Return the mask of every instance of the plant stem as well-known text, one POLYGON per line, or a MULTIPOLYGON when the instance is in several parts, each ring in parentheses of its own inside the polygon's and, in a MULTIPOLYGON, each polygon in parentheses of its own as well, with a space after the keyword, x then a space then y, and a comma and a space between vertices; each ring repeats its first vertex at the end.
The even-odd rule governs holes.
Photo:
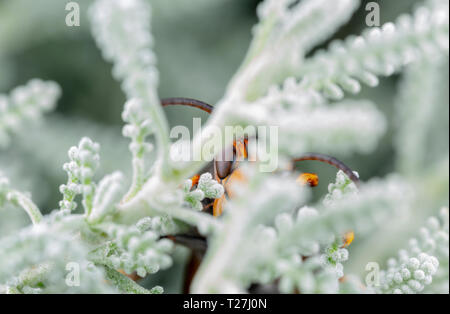
POLYGON ((163 110, 159 100, 156 96, 156 94, 148 90, 148 86, 143 85, 139 85, 136 89, 139 97, 144 101, 146 105, 145 107, 150 115, 154 130, 157 143, 158 151, 158 160, 161 164, 161 174, 163 179, 165 180, 169 178, 172 172, 169 161, 169 150, 170 146, 169 135, 169 127, 163 110))

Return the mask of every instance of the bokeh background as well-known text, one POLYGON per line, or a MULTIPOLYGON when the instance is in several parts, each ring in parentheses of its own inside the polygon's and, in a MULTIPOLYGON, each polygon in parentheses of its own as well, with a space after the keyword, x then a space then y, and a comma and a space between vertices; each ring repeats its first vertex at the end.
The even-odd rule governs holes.
MULTIPOLYGON (((18 134, 14 135, 11 145, 0 151, 0 170, 6 174, 15 188, 31 192, 34 200, 46 213, 57 207, 60 197, 58 186, 67 180, 61 166, 67 159, 67 150, 83 136, 88 136, 101 144, 101 166, 98 177, 118 169, 129 175, 131 168, 130 155, 127 150, 128 141, 121 136, 121 113, 125 99, 118 83, 111 76, 111 64, 104 61, 91 36, 87 10, 92 0, 77 0, 82 10, 80 27, 69 28, 65 24, 65 6, 68 1, 56 0, 0 0, 0 93, 5 93, 35 77, 56 81, 62 86, 63 94, 54 113, 48 114, 40 124, 27 126, 18 134)), ((152 26, 160 76, 160 98, 178 96, 195 98, 214 104, 221 98, 228 82, 244 57, 250 41, 252 26, 257 22, 256 13, 257 0, 148 0, 153 6, 152 26)), ((363 180, 382 176, 395 171, 394 135, 396 128, 393 110, 400 76, 380 80, 380 86, 375 89, 365 88, 358 97, 372 99, 384 113, 390 123, 388 131, 373 154, 346 157, 344 161, 360 173, 363 180)), ((381 258, 393 253, 404 240, 413 233, 421 218, 440 209, 436 205, 425 212, 405 223, 410 228, 393 226, 390 230, 404 231, 387 248, 382 237, 366 242, 357 239, 350 253, 358 258, 347 266, 351 271, 362 274, 364 270, 362 266, 368 258, 381 258)), ((390 1, 379 0, 382 23, 394 20, 400 13, 411 12, 417 1, 411 0, 390 1)), ((365 27, 365 0, 348 24, 339 29, 333 38, 344 38, 350 34, 359 34, 365 27)), ((326 166, 306 163, 301 165, 302 169, 319 173, 321 184, 314 192, 316 200, 326 192, 328 182, 334 179, 335 171, 326 166)), ((170 125, 192 125, 192 116, 207 118, 204 114, 188 108, 166 108, 170 125)), ((19 210, 5 216, 0 210, 0 236, 11 232, 18 227, 28 224, 27 218, 19 210)), ((180 281, 175 279, 184 269, 181 261, 175 268, 157 275, 157 279, 167 281, 166 292, 177 292, 180 288, 180 281)), ((442 114, 439 146, 448 152, 448 105, 442 114)), ((448 204, 448 195, 438 200, 440 205, 448 204)), ((448 67, 442 76, 448 85, 448 67)), ((180 261, 184 260, 187 253, 180 250, 180 261)), ((443 100, 448 104, 448 87, 443 100)))

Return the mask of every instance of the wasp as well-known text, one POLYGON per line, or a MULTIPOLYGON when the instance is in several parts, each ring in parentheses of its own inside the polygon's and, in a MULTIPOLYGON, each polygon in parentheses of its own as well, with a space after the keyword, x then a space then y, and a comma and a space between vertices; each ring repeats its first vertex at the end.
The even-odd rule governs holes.
MULTIPOLYGON (((217 199, 212 203, 205 204, 205 209, 209 209, 212 205, 212 214, 217 217, 222 214, 226 199, 232 198, 232 194, 231 185, 236 182, 245 183, 246 179, 239 169, 239 162, 248 158, 248 138, 244 138, 235 140, 232 146, 224 149, 216 159, 214 159, 212 172, 216 180, 224 186, 225 193, 222 197, 217 199), (232 156, 232 160, 227 160, 227 156, 232 156)), ((317 153, 306 153, 299 157, 292 160, 291 170, 297 162, 308 161, 316 161, 328 164, 342 171, 358 186, 360 182, 359 178, 355 174, 350 167, 334 157, 328 155, 317 153)), ((163 107, 172 106, 187 106, 199 109, 210 114, 213 112, 213 106, 199 100, 187 98, 168 98, 160 100, 163 107)), ((313 173, 301 173, 296 181, 300 184, 313 187, 318 185, 319 179, 317 175, 313 173)), ((349 232, 345 237, 344 245, 348 246, 354 238, 349 232)), ((198 183, 199 175, 196 175, 191 178, 194 187, 198 183)))
MULTIPOLYGON (((206 200, 204 203, 204 211, 212 214, 213 216, 218 217, 222 215, 225 203, 229 199, 233 197, 231 186, 237 182, 244 183, 248 180, 239 168, 240 161, 248 159, 248 138, 241 139, 236 139, 233 144, 223 150, 218 157, 214 159, 212 166, 209 170, 214 176, 216 180, 224 186, 224 195, 218 199, 212 200, 206 200), (231 160, 227 160, 227 156, 232 156, 231 160)), ((177 243, 191 248, 195 254, 194 254, 189 263, 187 271, 187 277, 185 281, 185 291, 188 291, 190 283, 201 261, 203 255, 207 248, 207 244, 206 239, 194 231, 193 233, 189 234, 170 236, 166 237, 177 243)), ((315 161, 328 164, 342 171, 358 186, 360 181, 353 171, 341 161, 331 156, 317 153, 306 153, 299 157, 292 160, 290 169, 294 169, 296 163, 304 161, 315 161)), ((213 112, 213 106, 199 100, 187 98, 168 98, 160 100, 163 107, 172 106, 187 106, 199 109, 210 114, 213 112)), ((301 173, 296 181, 299 184, 313 187, 318 185, 319 181, 317 174, 311 173, 301 173)), ((346 247, 350 245, 354 238, 354 232, 350 231, 344 234, 342 241, 342 247, 346 247)), ((197 185, 200 175, 197 174, 192 177, 193 186, 197 185)))

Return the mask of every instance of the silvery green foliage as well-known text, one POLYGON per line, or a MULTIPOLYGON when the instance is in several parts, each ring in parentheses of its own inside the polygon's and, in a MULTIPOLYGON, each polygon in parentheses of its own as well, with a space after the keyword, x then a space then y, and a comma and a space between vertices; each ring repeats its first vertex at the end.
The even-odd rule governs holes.
POLYGON ((132 0, 130 1, 97 1, 91 8, 91 14, 93 23, 92 28, 95 39, 102 48, 103 55, 105 59, 114 62, 113 75, 119 79, 124 80, 124 89, 129 93, 128 96, 134 95, 133 88, 136 86, 137 80, 145 84, 146 87, 150 87, 150 92, 154 93, 154 86, 156 86, 158 75, 154 67, 156 61, 152 48, 153 38, 149 32, 150 14, 149 7, 147 3, 143 1, 132 0), (120 23, 126 16, 127 24, 120 23))
POLYGON ((0 174, 0 206, 3 207, 6 200, 7 200, 6 196, 9 190, 10 183, 9 182, 8 178, 6 177, 1 173, 0 174))
POLYGON ((0 280, 6 289, 5 293, 80 293, 87 292, 108 293, 115 292, 114 288, 103 281, 102 270, 97 268, 87 260, 88 248, 76 235, 76 229, 80 224, 81 217, 72 216, 64 221, 58 221, 58 217, 50 216, 38 225, 27 228, 15 234, 5 237, 0 240, 2 266, 0 272, 0 280), (69 272, 67 268, 68 263, 74 263, 79 269, 80 278, 78 284, 75 277, 68 280, 74 279, 73 285, 65 283, 69 272))
MULTIPOLYGON (((301 62, 297 60, 289 65, 289 69, 300 69, 294 73, 281 72, 279 78, 275 75, 267 75, 266 68, 254 69, 264 61, 256 62, 261 59, 271 65, 275 57, 273 52, 270 56, 263 55, 254 56, 250 50, 249 54, 254 58, 254 62, 248 65, 244 62, 243 66, 246 71, 240 70, 229 88, 229 94, 236 90, 248 90, 257 94, 244 96, 255 103, 238 106, 238 101, 223 107, 230 116, 231 121, 259 124, 276 121, 283 135, 296 135, 310 145, 306 150, 320 150, 332 153, 357 150, 367 153, 374 149, 378 140, 385 130, 385 123, 379 113, 365 101, 345 101, 342 107, 338 104, 325 110, 316 104, 327 104, 315 94, 319 91, 324 97, 340 101, 344 96, 344 90, 357 94, 361 90, 360 80, 370 86, 377 86, 379 75, 389 76, 400 70, 406 65, 425 58, 431 59, 443 54, 448 56, 448 1, 434 1, 416 10, 414 17, 406 16, 400 17, 396 24, 389 23, 380 28, 371 28, 360 36, 348 38, 345 42, 338 41, 331 44, 329 50, 319 52, 314 56, 301 62), (264 83, 264 89, 259 85, 255 87, 251 84, 258 84, 258 78, 274 80, 264 83), (280 78, 286 79, 281 88, 270 85, 279 83, 280 78), (365 121, 369 123, 356 124, 356 121, 365 121), (320 146, 322 142, 327 142, 327 147, 320 146), (256 96, 267 95, 255 101, 256 96), (294 77, 301 80, 296 84, 294 77), (312 118, 321 116, 320 120, 312 118), (320 128, 322 132, 314 132, 320 128), (278 106, 281 102, 285 106, 278 106)), ((280 148, 292 154, 306 149, 300 139, 294 146, 280 144, 280 148)), ((283 8, 291 1, 279 1, 272 4, 277 9, 283 8)), ((255 33, 254 45, 264 51, 259 44, 258 32, 255 33)), ((281 49, 277 46, 276 54, 285 60, 291 60, 278 51, 281 49)), ((264 14, 263 19, 257 28, 265 26, 264 14)), ((242 95, 233 94, 229 97, 242 97, 242 95)), ((266 1, 263 5, 269 6, 272 2, 266 1)), ((333 14, 337 19, 340 14, 333 14)), ((328 19, 321 24, 327 24, 328 19)), ((293 53, 299 53, 294 48, 293 53)))
POLYGON ((149 290, 145 289, 139 285, 130 278, 115 270, 107 267, 106 272, 106 277, 114 284, 120 287, 122 293, 133 294, 162 294, 164 291, 162 287, 156 286, 149 290))
POLYGON ((409 248, 399 251, 397 259, 393 258, 389 259, 387 264, 388 269, 381 272, 380 285, 374 287, 377 293, 389 293, 404 294, 419 293, 425 290, 425 292, 444 293, 448 293, 448 271, 449 249, 449 219, 448 208, 443 208, 440 213, 440 217, 430 217, 427 221, 426 225, 420 229, 418 237, 414 238, 409 241, 409 248))
POLYGON ((301 85, 310 86, 321 91, 328 97, 332 99, 341 99, 344 95, 343 90, 353 93, 358 93, 361 88, 359 81, 371 86, 376 86, 378 82, 377 76, 388 76, 398 71, 404 66, 422 58, 432 58, 441 53, 448 53, 448 37, 449 33, 448 18, 448 1, 429 1, 427 6, 423 6, 417 9, 413 16, 405 15, 399 17, 396 23, 386 23, 381 29, 375 28, 369 29, 360 36, 349 37, 346 41, 336 41, 330 44, 329 51, 321 51, 306 62, 299 74, 303 79, 301 85))
POLYGON ((27 213, 33 224, 36 224, 40 222, 42 218, 39 208, 35 205, 27 194, 11 188, 8 178, 6 177, 0 172, 0 208, 4 207, 6 202, 8 202, 13 205, 18 206, 24 209, 27 213))
MULTIPOLYGON (((358 190, 354 182, 347 177, 344 172, 340 170, 336 176, 335 183, 329 184, 328 189, 328 193, 323 200, 324 204, 330 206, 334 201, 342 199, 343 197, 356 194, 358 190)), ((359 174, 356 172, 353 173, 359 178, 359 174)))
POLYGON ((278 212, 287 212, 304 198, 306 191, 295 185, 282 185, 287 180, 295 181, 294 177, 283 175, 271 176, 269 181, 268 173, 260 173, 254 168, 241 169, 252 179, 246 186, 240 186, 233 191, 236 200, 230 203, 223 218, 223 225, 217 233, 216 231, 210 241, 212 246, 222 248, 215 254, 208 254, 205 259, 192 287, 193 291, 206 291, 214 293, 228 293, 245 291, 245 287, 255 280, 260 280, 267 284, 274 277, 275 273, 272 262, 277 259, 276 248, 278 237, 274 227, 267 225, 274 219, 278 212), (222 285, 215 285, 214 282, 222 282, 222 285), (214 264, 217 268, 207 267, 214 264), (273 211, 274 205, 279 210, 273 211))
MULTIPOLYGON (((226 203, 223 217, 217 219, 188 207, 199 209, 201 200, 222 196, 223 188, 209 175, 203 175, 196 190, 192 191, 192 182, 182 183, 205 166, 204 160, 173 164, 169 159, 168 125, 157 96, 158 81, 152 36, 148 31, 150 24, 150 7, 144 0, 96 0, 90 11, 93 35, 105 58, 113 63, 113 75, 120 81, 128 99, 123 114, 125 136, 130 138, 133 163, 133 182, 125 196, 121 189, 123 177, 116 171, 96 184, 92 178, 99 165, 99 146, 87 137, 69 151, 70 162, 63 166, 69 176, 67 184, 60 186, 63 197, 59 210, 16 233, 0 239, 0 291, 10 293, 93 292, 161 293, 161 286, 148 291, 118 271, 146 276, 171 266, 172 242, 163 236, 176 234, 193 227, 208 238, 208 249, 190 290, 197 293, 246 292, 253 283, 264 285, 279 282, 278 291, 303 293, 372 292, 362 288, 359 278, 346 273, 343 263, 350 258, 342 236, 352 230, 358 236, 365 236, 398 213, 409 209, 414 198, 407 183, 396 175, 361 183, 358 188, 340 171, 324 199, 316 203, 311 203, 307 188, 295 185, 295 177, 282 167, 273 173, 259 172, 259 162, 241 166, 246 182, 233 185, 233 199, 226 203), (82 271, 81 286, 71 286, 65 282, 68 260, 77 263, 82 271), (145 137, 155 133, 157 153, 151 168, 144 163, 144 155, 150 150, 145 137), (84 214, 75 214, 75 197, 78 193, 83 195, 84 214)), ((374 87, 380 75, 390 75, 420 61, 448 57, 448 1, 428 1, 411 16, 400 17, 398 21, 330 45, 329 50, 307 59, 305 55, 347 21, 359 2, 355 0, 324 1, 265 0, 258 8, 259 23, 254 29, 254 37, 246 58, 216 107, 202 134, 197 134, 192 143, 198 148, 212 140, 207 136, 213 127, 228 125, 280 125, 280 158, 286 160, 305 151, 317 150, 345 154, 357 152, 371 153, 386 129, 385 119, 375 105, 364 100, 343 100, 344 92, 359 93, 361 81, 374 87)), ((382 293, 444 291, 441 284, 448 281, 448 210, 444 210, 440 220, 431 218, 419 235, 382 276, 383 285, 375 290, 382 293), (433 276, 437 280, 435 286, 429 279, 433 276)), ((26 202, 25 194, 12 193, 8 181, 0 176, 0 206, 7 201, 38 213, 39 209, 26 202)), ((38 103, 49 104, 49 96, 44 98, 36 97, 38 103)), ((29 99, 22 94, 18 100, 29 99)))
POLYGON ((67 161, 67 149, 72 144, 78 143, 82 137, 91 137, 101 144, 101 153, 102 163, 97 172, 100 176, 116 171, 120 169, 126 177, 125 187, 130 181, 131 171, 128 158, 114 158, 114 156, 128 156, 128 140, 121 136, 121 127, 103 125, 99 125, 89 120, 78 117, 69 117, 54 113, 45 117, 45 123, 29 126, 25 132, 18 133, 14 138, 14 145, 10 146, 0 154, 0 167, 15 186, 31 192, 36 204, 43 204, 51 195, 56 197, 57 190, 48 188, 67 181, 67 173, 58 167, 67 161), (23 164, 29 165, 25 170, 23 164))
POLYGON ((90 138, 84 138, 80 140, 78 147, 74 146, 70 148, 68 154, 70 162, 64 164, 63 169, 67 172, 68 178, 67 184, 60 185, 60 191, 63 195, 63 200, 59 203, 61 210, 72 210, 76 209, 77 205, 74 200, 77 194, 83 194, 83 205, 86 213, 90 213, 92 209, 92 204, 95 187, 93 181, 94 174, 99 165, 99 151, 100 147, 98 143, 94 143, 90 138))
POLYGON ((227 95, 220 109, 224 111, 224 118, 228 124, 235 123, 257 125, 279 125, 280 139, 279 147, 281 151, 290 156, 295 156, 305 151, 318 151, 341 154, 356 150, 366 153, 372 151, 385 130, 385 121, 381 114, 369 101, 346 101, 329 106, 326 99, 315 86, 305 86, 296 81, 303 76, 298 73, 306 67, 309 60, 303 57, 309 50, 328 36, 340 25, 346 22, 359 2, 343 0, 331 3, 323 1, 264 1, 259 8, 260 23, 255 27, 254 38, 246 59, 229 86, 227 95), (293 143, 289 140, 294 136, 298 139, 293 143), (247 91, 243 96, 240 91, 247 91), (320 19, 320 15, 328 17, 320 19))
POLYGON ((105 231, 113 241, 109 242, 95 254, 94 260, 115 269, 122 269, 128 274, 135 272, 141 277, 145 277, 146 275, 155 273, 161 269, 166 269, 172 265, 172 261, 169 255, 173 247, 172 241, 168 239, 163 239, 159 240, 159 235, 156 231, 149 230, 152 226, 152 222, 150 218, 143 218, 134 226, 130 227, 126 226, 112 225, 105 228, 105 231))
MULTIPOLYGON (((348 259, 348 252, 345 248, 341 248, 342 242, 339 238, 328 246, 323 244, 327 242, 313 241, 308 241, 300 242, 295 249, 297 252, 291 256, 288 256, 277 261, 276 265, 280 278, 280 291, 284 293, 292 293, 296 291, 303 293, 337 293, 339 288, 339 279, 343 277, 343 267, 342 263, 348 259), (301 257, 307 257, 305 260, 301 257)), ((283 214, 278 216, 275 223, 280 236, 283 233, 292 229, 295 223, 289 215, 283 214)), ((303 207, 298 211, 297 218, 297 222, 305 221, 313 217, 319 216, 319 212, 316 209, 308 207, 303 207)), ((334 237, 330 237, 331 242, 334 237)))
POLYGON ((145 142, 147 136, 148 136, 152 133, 151 124, 151 119, 146 115, 142 101, 137 99, 130 99, 125 105, 122 115, 123 120, 127 123, 123 129, 123 135, 131 139, 132 142, 130 143, 129 148, 133 156, 133 172, 134 176, 133 181, 133 185, 130 189, 127 198, 133 197, 141 188, 143 183, 145 182, 148 169, 146 170, 144 158, 146 154, 150 152, 153 148, 152 144, 145 142))
MULTIPOLYGON (((152 175, 147 177, 146 168, 138 158, 133 158, 134 171, 132 184, 129 191, 120 204, 117 220, 121 222, 130 223, 146 216, 171 216, 168 221, 173 217, 189 223, 199 224, 200 231, 207 232, 216 225, 215 221, 209 217, 183 208, 183 191, 180 185, 175 183, 177 176, 168 157, 169 150, 168 125, 157 95, 158 75, 155 65, 156 59, 152 50, 153 42, 152 36, 148 31, 150 19, 150 7, 146 2, 138 0, 128 1, 97 1, 90 10, 94 37, 105 58, 115 63, 113 73, 116 78, 123 81, 122 86, 128 98, 133 100, 126 105, 123 117, 133 127, 125 126, 125 135, 132 137, 131 150, 141 151, 143 139, 133 140, 134 131, 142 132, 146 136, 150 127, 154 133, 158 146, 157 157, 153 165, 152 175), (141 202, 140 196, 145 194, 153 197, 152 206, 146 206, 143 202, 135 207, 135 202, 141 202), (139 118, 132 116, 139 111, 139 118), (145 193, 146 188, 153 190, 145 193), (126 210, 129 206, 134 207, 130 210, 126 210), (142 210, 141 205, 147 208, 142 210)), ((179 179, 186 179, 178 172, 179 179)))
POLYGON ((171 260, 167 253, 173 248, 170 240, 158 240, 160 234, 146 229, 153 227, 157 230, 165 228, 161 219, 154 218, 150 221, 140 221, 137 228, 117 225, 100 226, 93 229, 91 227, 101 223, 114 213, 115 204, 120 200, 123 176, 118 172, 105 176, 97 186, 93 180, 93 175, 99 163, 99 145, 88 138, 83 138, 78 145, 69 149, 70 162, 63 165, 69 176, 68 183, 60 188, 64 198, 61 202, 61 208, 43 220, 39 210, 25 195, 10 188, 8 180, 1 175, 0 180, 0 199, 3 203, 7 201, 20 206, 26 211, 34 223, 34 227, 29 227, 19 235, 14 235, 1 240, 2 254, 14 254, 6 266, 11 272, 2 274, 3 290, 8 293, 95 292, 116 292, 115 288, 103 280, 104 276, 117 285, 119 291, 141 293, 161 293, 161 288, 157 287, 149 291, 126 279, 109 267, 122 267, 131 273, 135 270, 144 277, 147 271, 152 273, 170 266, 171 260), (82 284, 67 284, 68 263, 75 263, 81 276, 82 284), (74 199, 77 194, 83 194, 84 215, 69 215, 76 206, 74 199), (109 238, 97 232, 106 228, 105 233, 109 238), (98 258, 98 254, 106 250, 107 254, 98 258), (101 268, 105 266, 105 274, 101 268), (42 246, 48 246, 43 251, 42 246), (87 243, 82 242, 82 237, 87 243))
POLYGON ((406 69, 402 83, 402 87, 395 106, 397 131, 396 137, 397 157, 397 162, 399 169, 403 174, 423 180, 423 176, 426 176, 432 163, 442 158, 448 159, 448 151, 443 150, 442 145, 430 143, 429 139, 436 135, 442 129, 435 129, 438 127, 443 128, 435 122, 446 118, 443 114, 448 106, 447 100, 441 99, 447 88, 448 83, 444 76, 439 70, 443 67, 448 67, 448 59, 441 58, 437 57, 432 59, 425 59, 411 65, 406 69), (416 86, 421 86, 420 90, 416 86))
POLYGON ((262 2, 258 8, 258 15, 260 22, 254 28, 254 38, 242 68, 231 84, 232 92, 240 92, 247 91, 243 96, 249 100, 254 100, 261 96, 274 83, 280 83, 285 79, 296 74, 302 66, 304 55, 312 48, 324 40, 335 31, 335 29, 346 22, 357 7, 358 0, 341 0, 332 2, 312 0, 298 2, 289 0, 271 0, 262 2), (241 85, 237 89, 235 85, 241 85))
POLYGON ((425 253, 422 253, 415 257, 411 257, 404 251, 400 251, 398 260, 392 259, 388 261, 388 267, 387 271, 381 273, 381 287, 377 290, 383 293, 406 294, 410 294, 422 292, 425 286, 432 283, 432 276, 436 273, 439 266, 439 262, 436 258, 425 253))
POLYGON ((448 208, 442 208, 438 217, 432 217, 428 219, 426 225, 420 229, 418 237, 410 240, 409 247, 410 245, 409 251, 414 254, 420 254, 420 252, 424 252, 437 258, 439 262, 439 267, 436 274, 433 277, 433 283, 426 288, 425 292, 440 293, 449 293, 449 212, 448 208))
POLYGON ((330 253, 329 248, 331 244, 342 244, 340 238, 346 231, 354 229, 356 233, 363 234, 404 206, 405 187, 395 178, 381 182, 374 181, 364 186, 356 196, 352 193, 328 206, 318 205, 318 209, 304 207, 293 213, 289 213, 289 208, 299 201, 307 201, 307 196, 293 184, 289 190, 285 184, 280 191, 281 183, 294 179, 287 176, 265 178, 254 170, 249 177, 255 178, 248 184, 251 188, 239 187, 239 196, 230 203, 224 218, 224 224, 219 233, 212 238, 212 245, 222 248, 219 252, 207 257, 194 283, 193 291, 223 292, 242 292, 252 282, 266 284, 279 277, 283 278, 284 291, 298 289, 304 275, 308 277, 309 292, 339 292, 339 279, 342 275, 341 263, 349 257, 344 250, 337 250, 337 255, 326 261, 321 255, 330 253), (272 208, 276 203, 279 212, 286 211, 275 219, 275 229, 269 224, 275 218, 272 208), (300 256, 312 257, 311 261, 302 266, 300 256), (323 277, 315 278, 312 274, 323 270, 323 277), (327 283, 334 280, 333 285, 323 285, 319 282, 325 278, 327 283), (293 272, 292 263, 297 266, 297 272, 293 272), (223 286, 216 286, 217 281, 223 282, 223 286), (295 200, 292 195, 297 195, 295 200))
MULTIPOLYGON (((164 216, 155 216, 150 219, 152 220, 149 220, 150 226, 149 228, 154 231, 161 235, 171 235, 181 233, 183 230, 170 216, 166 215, 164 216)), ((145 218, 149 219, 151 218, 147 217, 145 218)))
POLYGON ((200 176, 198 184, 195 190, 191 191, 192 187, 192 180, 190 179, 185 182, 184 189, 185 195, 184 200, 191 205, 194 209, 198 210, 202 210, 203 206, 201 202, 206 198, 214 199, 219 198, 223 195, 224 191, 223 186, 216 181, 212 179, 212 175, 209 173, 205 173, 200 176))
POLYGON ((124 128, 124 135, 133 139, 130 148, 133 153, 133 166, 134 170, 133 183, 126 199, 132 198, 140 189, 146 178, 145 168, 142 154, 150 148, 148 144, 143 144, 145 138, 153 129, 158 143, 160 162, 167 164, 168 144, 168 125, 162 110, 157 93, 159 74, 155 66, 156 58, 153 52, 153 38, 149 32, 150 20, 150 6, 146 2, 138 0, 124 1, 104 1, 96 1, 90 10, 93 35, 105 58, 114 63, 113 74, 117 79, 122 81, 122 88, 131 102, 127 103, 122 117, 129 125, 124 128))
POLYGON ((298 87, 293 79, 287 79, 284 84, 282 90, 278 87, 271 88, 266 96, 254 102, 237 107, 233 106, 227 114, 228 121, 237 121, 245 125, 279 125, 279 148, 281 152, 290 156, 297 156, 305 151, 319 151, 323 152, 345 154, 351 151, 359 151, 365 153, 373 151, 381 136, 385 133, 386 127, 385 119, 372 102, 347 100, 329 106, 325 99, 317 92, 298 87), (290 139, 294 137, 298 139, 293 143, 290 139))
POLYGON ((339 247, 340 241, 336 242, 338 243, 332 243, 334 244, 330 246, 325 249, 325 253, 321 257, 323 262, 334 268, 336 275, 341 279, 344 275, 344 267, 342 263, 348 260, 349 254, 348 250, 345 248, 339 247))
MULTIPOLYGON (((297 60, 289 65, 289 69, 300 69, 292 73, 283 70, 278 76, 262 74, 267 68, 253 69, 261 63, 273 64, 275 52, 268 56, 263 54, 256 56, 249 52, 254 59, 252 64, 243 64, 244 69, 237 74, 229 88, 230 98, 244 97, 254 103, 239 106, 237 101, 223 108, 231 116, 230 120, 248 124, 265 124, 270 121, 280 126, 280 132, 287 136, 295 134, 310 145, 306 150, 319 150, 332 153, 357 150, 367 153, 374 149, 378 140, 385 130, 385 123, 382 116, 366 101, 345 101, 343 105, 337 104, 331 108, 324 109, 319 105, 328 103, 316 94, 334 100, 341 100, 344 96, 344 89, 354 94, 360 91, 360 80, 370 86, 377 86, 379 75, 389 76, 405 67, 404 66, 424 58, 434 58, 440 55, 448 55, 448 1, 435 1, 416 10, 414 17, 406 16, 400 17, 396 24, 389 23, 380 28, 371 28, 360 36, 348 38, 345 42, 338 41, 331 44, 329 50, 319 52, 311 58, 301 61, 297 60), (233 90, 251 90, 256 96, 233 94, 233 90), (265 80, 270 79, 274 81, 264 83, 264 90, 260 85, 254 86, 261 77, 265 80), (272 84, 279 84, 280 79, 285 80, 281 88, 272 84), (320 146, 322 142, 327 142, 327 147, 320 146), (357 121, 367 121, 360 125, 357 121), (319 128, 322 132, 314 132, 319 128), (298 83, 294 79, 301 79, 298 83), (261 59, 266 61, 256 62, 261 59)), ((306 149, 300 139, 295 146, 279 144, 281 149, 285 149, 292 154, 306 149)), ((291 1, 279 1, 272 4, 275 8, 283 8, 291 1)), ((258 46, 259 39, 257 31, 253 43, 265 52, 270 50, 258 46)), ((291 60, 282 54, 277 46, 276 54, 285 60, 291 60)), ((264 15, 258 27, 263 27, 268 16, 264 15)), ((262 6, 272 3, 267 0, 262 6)), ((299 51, 291 50, 298 55, 299 51)), ((327 24, 328 19, 322 23, 327 24)), ((332 16, 338 17, 339 13, 332 16)), ((280 138, 292 138, 284 136, 280 138)))
POLYGON ((306 294, 317 293, 337 293, 339 286, 336 274, 332 268, 323 267, 323 263, 320 258, 315 257, 309 258, 304 261, 302 261, 298 255, 290 260, 280 261, 277 267, 281 270, 280 292, 285 293, 293 293, 296 291, 306 294))
POLYGON ((211 198, 213 199, 221 197, 224 192, 224 187, 215 180, 213 180, 212 175, 209 173, 205 173, 200 176, 197 188, 203 192, 205 197, 207 198, 211 198))
POLYGON ((88 218, 90 222, 94 223, 97 222, 102 221, 105 217, 114 212, 116 203, 120 200, 122 193, 124 177, 122 173, 118 172, 114 172, 113 174, 105 176, 99 183, 96 189, 95 195, 92 206, 93 206, 92 211, 88 218))
POLYGON ((21 127, 21 125, 31 120, 37 120, 41 117, 43 113, 53 110, 61 93, 59 85, 50 81, 43 81, 39 79, 33 79, 23 86, 15 88, 8 96, 0 94, 0 147, 8 145, 11 133, 17 132, 21 127))

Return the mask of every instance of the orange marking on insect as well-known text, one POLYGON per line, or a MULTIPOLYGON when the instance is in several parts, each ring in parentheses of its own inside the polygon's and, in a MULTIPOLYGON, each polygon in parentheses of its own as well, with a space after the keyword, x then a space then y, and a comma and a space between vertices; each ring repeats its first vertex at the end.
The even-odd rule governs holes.
POLYGON ((216 217, 220 216, 222 214, 224 206, 226 202, 226 198, 225 195, 222 195, 221 197, 214 200, 213 209, 213 216, 216 217))
POLYGON ((309 185, 310 187, 314 187, 318 185, 319 181, 319 178, 317 174, 311 173, 303 173, 297 178, 296 182, 301 184, 302 185, 309 185))
POLYGON ((200 175, 197 174, 195 175, 191 178, 192 184, 193 186, 198 184, 200 176, 200 175))
POLYGON ((233 189, 237 187, 234 186, 236 183, 241 184, 246 184, 248 181, 247 177, 246 177, 240 169, 236 169, 225 179, 223 180, 223 184, 225 189, 227 193, 230 198, 234 197, 234 193, 233 189))
POLYGON ((347 247, 353 242, 354 238, 354 232, 352 231, 348 231, 350 232, 346 232, 343 237, 343 246, 341 247, 345 248, 347 247))

